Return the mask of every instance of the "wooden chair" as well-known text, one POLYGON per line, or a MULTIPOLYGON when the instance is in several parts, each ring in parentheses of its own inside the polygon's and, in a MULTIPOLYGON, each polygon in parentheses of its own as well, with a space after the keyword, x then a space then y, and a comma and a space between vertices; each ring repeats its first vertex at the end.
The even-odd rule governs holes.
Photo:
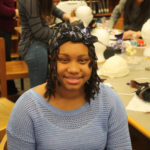
MULTIPOLYGON (((16 60, 17 58, 17 60, 20 59, 20 56, 18 52, 18 47, 19 39, 19 35, 12 35, 11 42, 11 52, 10 56, 12 60, 16 60)), ((17 33, 16 32, 16 34, 17 34, 17 33)))
POLYGON ((0 37, 0 77, 1 93, 1 97, 5 97, 9 96, 7 94, 7 80, 11 80, 18 79, 28 78, 28 68, 25 62, 26 61, 20 60, 10 61, 6 61, 5 56, 5 43, 4 38, 0 37))
POLYGON ((0 98, 0 150, 7 150, 7 140, 6 129, 8 122, 10 114, 14 106, 14 103, 9 100, 5 98, 0 98))
POLYGON ((0 150, 7 150, 7 136, 5 128, 4 130, 0 130, 0 150))

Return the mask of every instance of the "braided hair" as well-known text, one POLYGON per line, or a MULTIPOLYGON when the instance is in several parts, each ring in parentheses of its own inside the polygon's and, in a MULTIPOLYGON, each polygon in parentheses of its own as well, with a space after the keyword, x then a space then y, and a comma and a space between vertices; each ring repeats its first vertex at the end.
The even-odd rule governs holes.
POLYGON ((59 47, 64 43, 68 41, 75 42, 81 42, 85 44, 88 48, 88 52, 90 59, 89 67, 93 68, 92 69, 92 71, 90 79, 86 82, 84 86, 85 96, 86 99, 89 103, 91 98, 94 99, 94 95, 99 92, 99 85, 102 80, 99 77, 97 73, 98 68, 97 63, 97 57, 95 52, 95 48, 93 44, 98 41, 96 37, 91 35, 88 29, 86 28, 84 28, 83 24, 79 21, 71 24, 66 22, 59 25, 57 29, 54 31, 54 35, 52 39, 49 42, 49 62, 50 68, 49 66, 47 81, 46 88, 45 97, 49 99, 52 95, 55 96, 57 81, 58 83, 57 70, 57 62, 59 51, 59 47))

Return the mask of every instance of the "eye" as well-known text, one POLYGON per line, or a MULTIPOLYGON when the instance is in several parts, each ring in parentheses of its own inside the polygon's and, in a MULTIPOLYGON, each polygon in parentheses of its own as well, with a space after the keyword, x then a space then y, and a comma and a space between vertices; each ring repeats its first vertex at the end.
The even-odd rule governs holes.
POLYGON ((80 64, 86 64, 89 60, 90 59, 85 59, 83 58, 78 60, 80 64))
POLYGON ((69 59, 67 58, 58 58, 58 61, 64 64, 68 63, 69 61, 69 59))

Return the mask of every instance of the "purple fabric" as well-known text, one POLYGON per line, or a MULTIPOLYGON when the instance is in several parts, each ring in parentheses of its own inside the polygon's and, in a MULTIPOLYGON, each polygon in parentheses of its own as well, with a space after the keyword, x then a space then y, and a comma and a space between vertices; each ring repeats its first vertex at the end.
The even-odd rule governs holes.
POLYGON ((68 41, 77 42, 82 42, 86 45, 88 46, 92 45, 96 42, 98 41, 97 37, 90 34, 90 32, 87 27, 86 29, 81 21, 77 21, 71 24, 67 22, 62 23, 55 27, 53 38, 49 40, 50 53, 54 50, 58 48, 59 46, 68 41))
POLYGON ((14 30, 14 26, 16 25, 16 20, 12 18, 15 16, 15 5, 14 0, 0 0, 0 30, 5 30, 3 31, 10 32, 10 33, 14 30))

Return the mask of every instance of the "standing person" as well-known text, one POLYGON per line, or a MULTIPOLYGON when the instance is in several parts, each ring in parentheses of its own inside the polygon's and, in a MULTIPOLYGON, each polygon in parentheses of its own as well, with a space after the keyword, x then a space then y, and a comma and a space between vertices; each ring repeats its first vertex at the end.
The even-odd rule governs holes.
MULTIPOLYGON (((7 61, 11 61, 10 53, 11 47, 11 40, 12 32, 14 31, 14 27, 16 24, 16 22, 15 17, 18 16, 18 11, 19 10, 15 9, 15 5, 14 0, 0 0, 0 37, 3 37, 5 40, 6 59, 7 61)), ((8 95, 17 94, 17 89, 13 80, 8 80, 7 83, 7 89, 8 95)))
POLYGON ((8 150, 44 150, 48 149, 59 150, 105 150, 103 149, 112 150, 131 150, 131 145, 128 128, 128 118, 121 100, 115 92, 110 88, 100 83, 101 81, 97 73, 98 66, 97 65, 97 59, 93 43, 97 41, 97 38, 91 35, 85 27, 74 23, 72 24, 63 23, 58 29, 50 42, 50 70, 49 70, 47 82, 29 90, 20 97, 15 105, 10 117, 7 128, 8 150))
POLYGON ((51 15, 53 15, 64 20, 69 20, 70 22, 74 21, 74 18, 70 17, 70 16, 59 9, 54 5, 53 4, 53 0, 18 0, 18 4, 20 20, 22 31, 21 38, 19 43, 19 47, 18 47, 20 55, 24 58, 28 66, 29 70, 29 74, 31 86, 32 87, 36 86, 45 82, 46 80, 48 64, 48 42, 52 37, 53 32, 49 27, 49 22, 51 19, 51 15))
POLYGON ((123 13, 124 21, 124 31, 123 39, 131 39, 137 37, 138 39, 141 35, 141 30, 142 26, 150 16, 150 0, 120 0, 119 4, 115 7, 109 20, 108 25, 111 29, 116 23, 121 14, 122 13, 123 13))

